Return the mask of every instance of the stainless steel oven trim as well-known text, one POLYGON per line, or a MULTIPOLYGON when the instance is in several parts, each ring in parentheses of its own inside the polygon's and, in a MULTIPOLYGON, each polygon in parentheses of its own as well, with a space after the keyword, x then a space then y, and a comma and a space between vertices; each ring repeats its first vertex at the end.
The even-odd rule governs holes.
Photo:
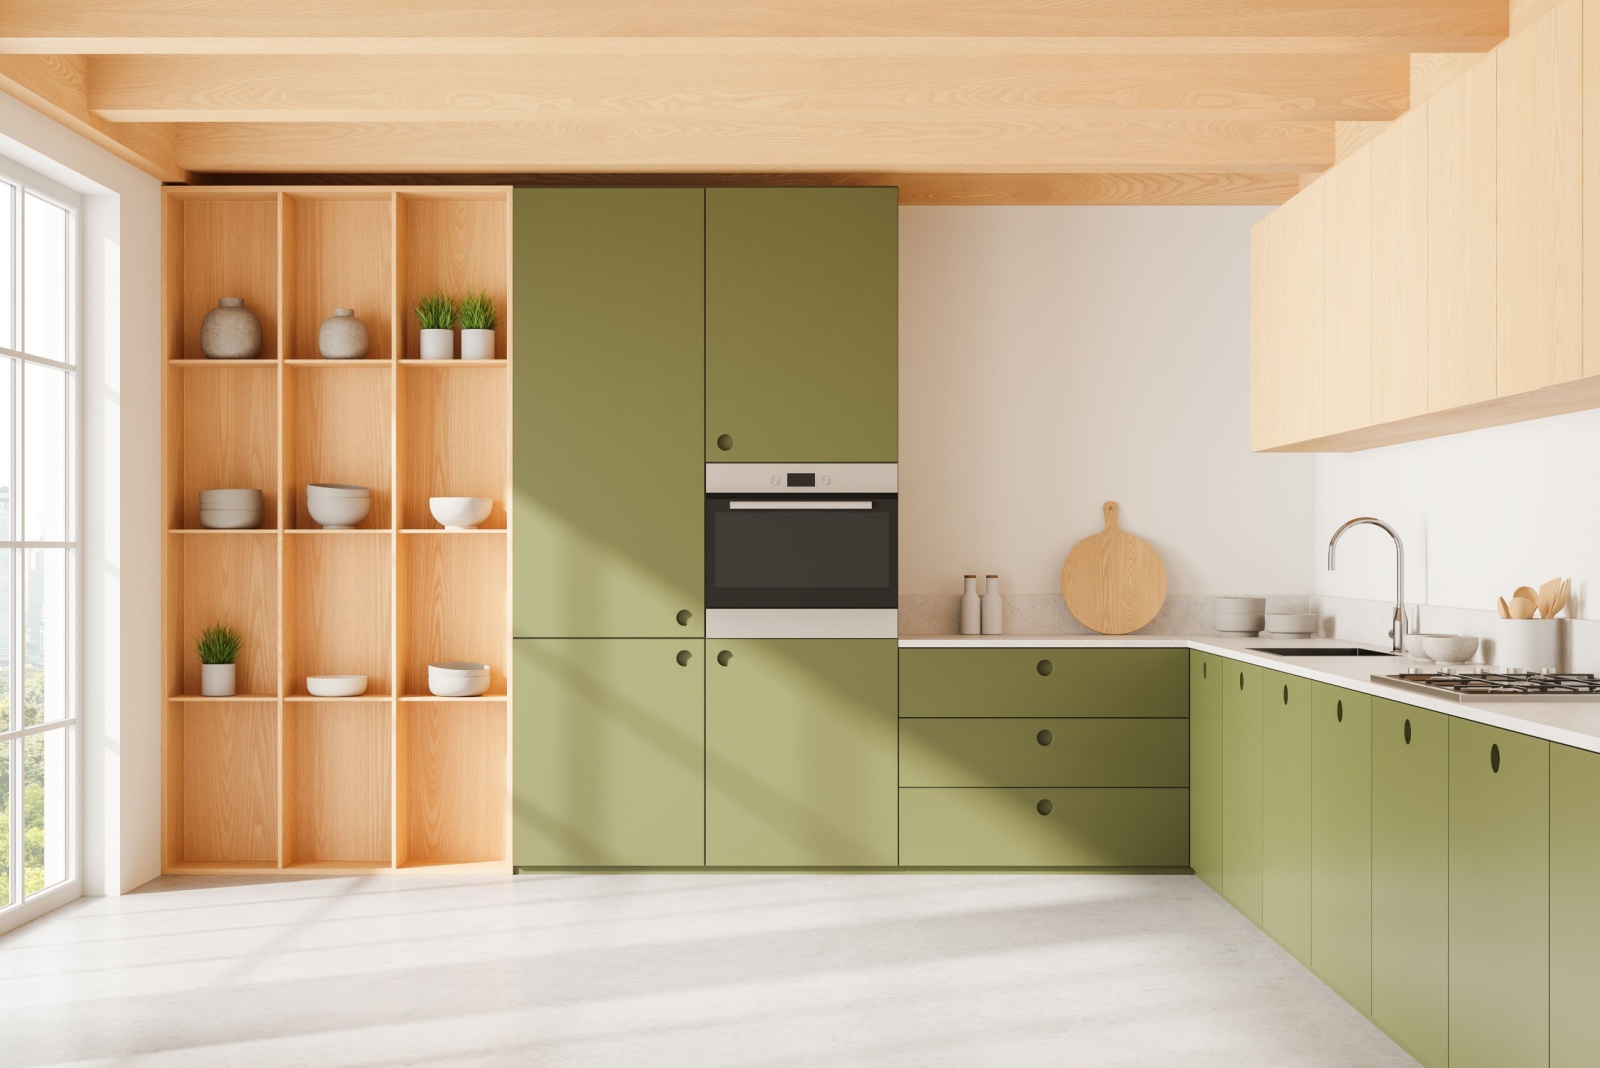
POLYGON ((874 503, 870 500, 811 500, 802 498, 790 500, 731 500, 728 506, 731 510, 871 510, 874 503))
POLYGON ((750 464, 707 463, 706 468, 706 493, 711 494, 774 494, 799 495, 827 493, 864 494, 898 494, 897 463, 750 464), (788 486, 788 474, 813 474, 816 484, 811 486, 788 486))

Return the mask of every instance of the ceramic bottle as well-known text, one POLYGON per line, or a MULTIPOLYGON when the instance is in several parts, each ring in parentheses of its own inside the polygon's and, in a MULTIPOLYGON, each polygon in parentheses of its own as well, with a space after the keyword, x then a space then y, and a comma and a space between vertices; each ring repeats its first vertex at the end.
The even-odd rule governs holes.
POLYGON ((1003 603, 998 586, 998 575, 988 575, 981 605, 981 632, 987 635, 997 635, 1002 633, 1003 603))
POLYGON ((320 356, 329 359, 360 359, 367 355, 369 341, 367 327, 354 313, 352 308, 336 308, 331 317, 320 325, 318 343, 320 356))
POLYGON ((976 575, 965 575, 964 580, 964 589, 960 604, 960 618, 959 633, 965 635, 976 635, 981 633, 980 615, 981 605, 976 575))
POLYGON ((207 312, 202 321, 200 333, 200 344, 203 356, 210 359, 252 359, 259 356, 262 348, 262 328, 257 316, 244 306, 242 298, 234 297, 219 298, 218 306, 207 312))

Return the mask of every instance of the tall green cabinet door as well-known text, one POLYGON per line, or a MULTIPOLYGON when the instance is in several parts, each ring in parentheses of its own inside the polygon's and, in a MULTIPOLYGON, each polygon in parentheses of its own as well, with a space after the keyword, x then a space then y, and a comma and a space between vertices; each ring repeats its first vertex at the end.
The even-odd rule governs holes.
POLYGON ((895 188, 726 188, 707 190, 706 249, 706 460, 717 462, 895 462, 897 458, 898 364, 898 194, 895 188))
POLYGON ((1593 1064, 1600 1055, 1600 909, 1596 909, 1600 877, 1600 754, 1558 745, 1551 745, 1551 1039, 1550 1062, 1552 1068, 1574 1068, 1593 1064))
POLYGON ((1448 1061, 1449 720, 1442 714, 1381 699, 1374 699, 1372 713, 1372 1019, 1427 1068, 1444 1068, 1448 1061))
POLYGON ((1324 684, 1312 685, 1312 970, 1359 1011, 1371 1015, 1372 885, 1372 697, 1324 684))
POLYGON ((707 863, 713 866, 829 867, 836 866, 894 866, 897 862, 897 643, 893 640, 830 639, 740 640, 707 641, 706 755, 707 863))
POLYGON ((695 637, 703 634, 703 547, 704 191, 699 189, 522 189, 514 201, 514 302, 517 323, 513 408, 513 634, 519 637, 695 637))
POLYGON ((1219 893, 1223 891, 1222 864, 1223 774, 1223 657, 1194 650, 1190 656, 1190 862, 1197 876, 1219 893))
POLYGON ((1262 689, 1263 751, 1263 833, 1262 852, 1263 874, 1262 928, 1308 967, 1312 960, 1311 796, 1312 763, 1311 682, 1301 677, 1274 671, 1264 671, 1262 689))
POLYGON ((1223 698, 1223 894, 1238 910, 1259 926, 1262 922, 1263 868, 1262 846, 1263 816, 1263 741, 1261 668, 1232 661, 1224 661, 1223 698))
POLYGON ((1449 939, 1449 1059, 1451 1068, 1497 1068, 1548 1064, 1550 1051, 1550 743, 1458 718, 1450 722, 1449 939))
POLYGON ((534 640, 514 640, 513 863, 518 866, 700 866, 704 863, 703 812, 704 640, 620 639, 534 640))

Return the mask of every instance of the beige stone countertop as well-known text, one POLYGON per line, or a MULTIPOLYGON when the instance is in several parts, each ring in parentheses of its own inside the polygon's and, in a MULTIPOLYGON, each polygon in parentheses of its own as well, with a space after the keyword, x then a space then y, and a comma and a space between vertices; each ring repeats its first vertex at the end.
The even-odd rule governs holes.
MULTIPOLYGON (((1405 657, 1292 657, 1259 652, 1263 648, 1352 647, 1360 644, 1328 638, 1309 639, 1236 638, 1217 635, 1006 635, 987 636, 937 635, 902 636, 899 641, 900 648, 1184 648, 1208 652, 1244 662, 1573 747, 1600 753, 1600 699, 1586 700, 1535 699, 1512 701, 1461 701, 1371 679, 1373 675, 1439 669, 1438 665, 1405 657)), ((1490 665, 1474 664, 1442 670, 1479 671, 1493 669, 1490 665)))

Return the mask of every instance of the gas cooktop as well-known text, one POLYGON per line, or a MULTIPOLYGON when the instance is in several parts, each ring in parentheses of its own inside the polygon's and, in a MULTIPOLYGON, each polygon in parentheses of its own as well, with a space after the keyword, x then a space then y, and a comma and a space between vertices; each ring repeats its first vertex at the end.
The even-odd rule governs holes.
POLYGON ((1541 700, 1600 700, 1600 678, 1593 674, 1563 674, 1528 672, 1484 672, 1410 672, 1386 675, 1374 674, 1371 679, 1463 701, 1541 700))

